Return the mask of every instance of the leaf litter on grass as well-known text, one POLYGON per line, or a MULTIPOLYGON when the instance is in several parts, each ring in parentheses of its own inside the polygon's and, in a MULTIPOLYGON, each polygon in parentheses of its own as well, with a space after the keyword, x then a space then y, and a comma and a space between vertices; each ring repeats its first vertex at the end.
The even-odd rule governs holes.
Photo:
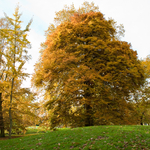
POLYGON ((29 136, 30 137, 25 137, 18 139, 13 139, 8 142, 10 143, 4 141, 0 141, 0 146, 1 144, 2 149, 8 150, 17 149, 17 150, 22 149, 37 150, 50 149, 58 149, 62 150, 71 149, 77 150, 81 149, 87 150, 91 149, 96 150, 103 149, 101 150, 114 149, 127 149, 132 150, 141 149, 146 150, 150 149, 150 135, 145 132, 149 131, 150 127, 138 126, 121 126, 123 127, 115 126, 102 126, 96 127, 98 126, 95 127, 67 129, 61 129, 57 131, 47 133, 43 133, 39 135, 29 136))

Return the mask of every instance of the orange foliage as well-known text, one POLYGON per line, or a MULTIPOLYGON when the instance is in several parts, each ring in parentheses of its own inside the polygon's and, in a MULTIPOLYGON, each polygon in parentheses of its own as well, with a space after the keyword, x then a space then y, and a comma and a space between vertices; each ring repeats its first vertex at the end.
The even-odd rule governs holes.
POLYGON ((70 21, 60 24, 52 34, 48 35, 46 43, 46 49, 44 49, 39 63, 36 64, 35 69, 35 73, 32 79, 34 86, 44 88, 45 94, 50 96, 46 101, 46 105, 50 113, 50 122, 51 128, 61 125, 70 126, 84 126, 106 124, 128 124, 133 123, 131 119, 132 115, 132 106, 128 101, 129 93, 135 91, 139 86, 143 85, 144 81, 143 69, 140 62, 137 58, 137 54, 130 46, 127 42, 119 41, 116 37, 118 31, 113 25, 113 21, 105 19, 102 13, 98 12, 90 12, 83 14, 75 14, 70 21))

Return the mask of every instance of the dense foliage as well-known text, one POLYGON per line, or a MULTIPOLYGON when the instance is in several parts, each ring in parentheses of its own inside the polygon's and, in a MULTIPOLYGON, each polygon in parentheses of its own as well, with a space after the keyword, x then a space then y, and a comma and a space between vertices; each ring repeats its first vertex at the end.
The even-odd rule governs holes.
POLYGON ((46 47, 42 52, 41 57, 35 68, 35 72, 33 79, 35 86, 43 88, 45 92, 45 104, 49 111, 50 117, 50 124, 51 128, 61 125, 68 126, 89 126, 103 124, 131 124, 135 123, 132 117, 134 113, 133 105, 128 100, 131 92, 132 94, 136 89, 143 85, 144 81, 144 72, 140 62, 137 58, 137 52, 131 49, 131 45, 126 42, 118 40, 117 35, 118 30, 116 29, 112 20, 106 20, 101 12, 90 12, 89 13, 79 14, 74 14, 69 21, 66 21, 57 26, 57 28, 52 33, 48 35, 45 47, 46 47))

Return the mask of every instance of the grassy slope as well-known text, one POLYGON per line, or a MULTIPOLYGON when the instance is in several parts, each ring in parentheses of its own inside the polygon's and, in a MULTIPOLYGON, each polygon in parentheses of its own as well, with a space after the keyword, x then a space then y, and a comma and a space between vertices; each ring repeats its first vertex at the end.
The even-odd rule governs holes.
MULTIPOLYGON (((142 149, 146 150, 150 149, 150 136, 149 129, 150 131, 150 126, 96 126, 94 127, 75 128, 73 129, 60 129, 57 131, 50 132, 44 133, 39 133, 36 135, 32 135, 14 139, 8 140, 0 140, 0 150, 51 150, 55 149, 56 150, 60 149, 61 150, 67 150, 71 149, 76 150, 83 150, 81 149, 88 150, 100 150, 120 149, 131 150, 142 149)), ((30 128, 30 132, 31 134, 31 130, 30 128)))

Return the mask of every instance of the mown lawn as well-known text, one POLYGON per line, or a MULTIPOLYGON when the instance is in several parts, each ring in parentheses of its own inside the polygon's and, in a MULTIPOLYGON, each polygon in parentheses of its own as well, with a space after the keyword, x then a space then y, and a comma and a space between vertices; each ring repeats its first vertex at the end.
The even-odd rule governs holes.
POLYGON ((71 150, 69 149, 78 150, 112 150, 117 150, 121 149, 130 150, 149 150, 150 148, 150 126, 96 126, 92 127, 86 127, 82 128, 66 129, 68 128, 62 129, 58 129, 58 131, 52 131, 54 132, 49 131, 45 133, 41 131, 37 133, 38 129, 29 128, 26 135, 23 137, 21 137, 9 140, 0 140, 0 150, 71 150))

